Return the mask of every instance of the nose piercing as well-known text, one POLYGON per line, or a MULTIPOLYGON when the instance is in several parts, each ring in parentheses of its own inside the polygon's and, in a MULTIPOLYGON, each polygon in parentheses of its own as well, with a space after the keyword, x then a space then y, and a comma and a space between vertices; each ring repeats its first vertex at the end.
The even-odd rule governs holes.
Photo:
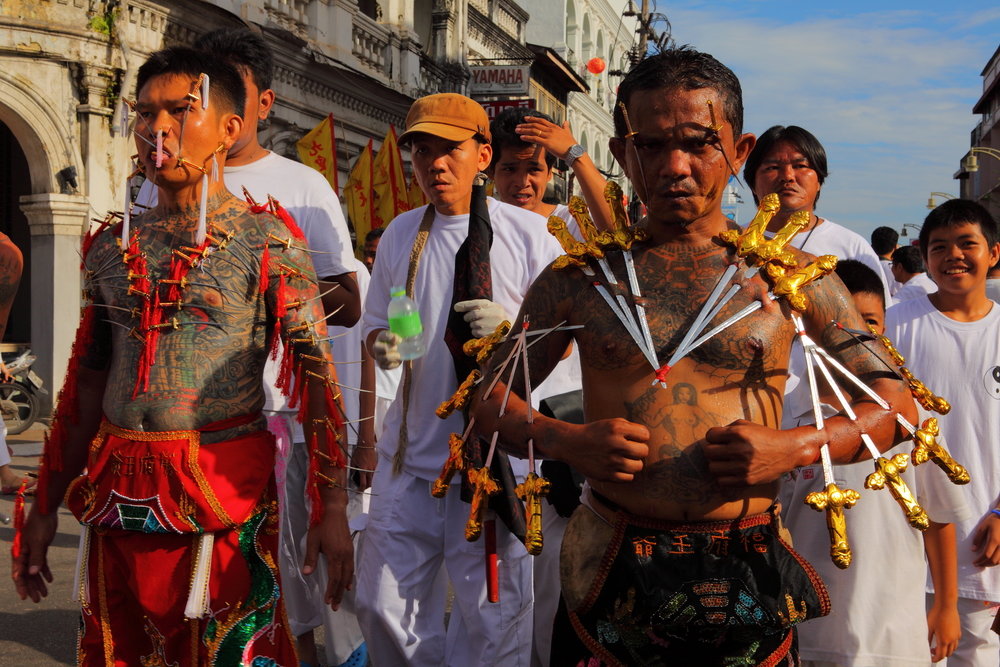
POLYGON ((156 141, 156 153, 155 164, 156 168, 160 168, 164 159, 163 148, 163 141, 164 129, 158 127, 156 141))

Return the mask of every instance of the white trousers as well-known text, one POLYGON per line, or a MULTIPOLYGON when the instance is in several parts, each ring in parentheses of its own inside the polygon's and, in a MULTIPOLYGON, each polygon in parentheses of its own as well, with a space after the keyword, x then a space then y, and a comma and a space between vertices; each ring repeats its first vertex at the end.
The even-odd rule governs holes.
POLYGON ((534 624, 533 633, 533 649, 531 663, 532 667, 549 667, 551 650, 553 625, 558 606, 561 589, 559 563, 562 539, 569 519, 559 516, 554 507, 543 499, 542 513, 543 551, 537 556, 533 557, 534 624))
MULTIPOLYGON (((959 597, 957 602, 962 634, 955 652, 947 659, 937 664, 943 667, 996 667, 1000 662, 1000 637, 990 629, 994 619, 985 601, 959 597)), ((927 609, 933 606, 934 594, 927 594, 927 609)))
POLYGON ((463 536, 470 506, 461 500, 458 477, 445 498, 437 499, 430 496, 431 483, 404 472, 393 476, 391 457, 381 458, 374 480, 368 522, 362 538, 356 593, 357 613, 374 666, 381 667, 529 667, 532 641, 532 579, 530 558, 521 542, 512 536, 500 520, 496 524, 499 582, 499 603, 487 602, 484 537, 470 544, 463 536), (444 622, 448 578, 455 594, 447 631, 444 622))
MULTIPOLYGON (((324 601, 328 575, 326 561, 321 553, 315 571, 307 577, 302 574, 301 569, 305 556, 309 517, 306 501, 305 486, 309 468, 308 451, 305 443, 292 443, 290 421, 294 419, 294 413, 267 412, 269 428, 276 437, 278 454, 276 473, 279 477, 278 484, 279 492, 282 496, 279 550, 279 568, 282 578, 282 591, 292 633, 298 637, 323 624, 326 656, 330 664, 339 665, 346 661, 364 640, 354 610, 354 591, 346 591, 339 610, 335 613, 324 601)), ((361 494, 351 493, 347 509, 349 519, 361 511, 361 494)))

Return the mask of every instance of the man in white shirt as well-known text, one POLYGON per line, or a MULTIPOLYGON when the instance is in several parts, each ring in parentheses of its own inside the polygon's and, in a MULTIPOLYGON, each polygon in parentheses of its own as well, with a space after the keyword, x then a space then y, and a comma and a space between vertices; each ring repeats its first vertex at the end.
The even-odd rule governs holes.
MULTIPOLYGON (((457 477, 444 499, 434 499, 429 493, 448 455, 449 434, 465 430, 461 413, 440 420, 433 411, 456 390, 459 380, 444 336, 453 294, 456 254, 468 235, 473 183, 477 173, 487 168, 492 154, 489 120, 480 104, 454 93, 424 97, 412 105, 400 143, 411 145, 414 174, 430 205, 397 216, 381 238, 363 318, 366 341, 380 368, 399 366, 398 336, 389 332, 387 311, 391 287, 407 285, 419 310, 427 353, 411 362, 413 366, 386 418, 385 429, 378 442, 379 464, 374 478, 370 513, 360 552, 357 585, 358 614, 374 663, 382 667, 399 665, 528 666, 532 625, 531 565, 523 544, 499 521, 496 526, 500 602, 487 602, 484 540, 466 542, 463 532, 471 507, 460 499, 457 477), (455 594, 447 633, 443 625, 448 574, 455 594), (395 458, 402 470, 393 471, 395 458)), ((465 316, 477 338, 492 332, 497 324, 515 314, 533 279, 562 251, 536 214, 488 199, 493 238, 489 252, 493 299, 454 304, 457 312, 474 304, 465 316)))
POLYGON ((906 246, 897 249, 893 254, 892 266, 891 270, 895 279, 901 286, 894 296, 894 300, 898 303, 937 292, 937 285, 927 274, 918 248, 914 246, 906 246))
MULTIPOLYGON (((262 147, 257 136, 257 122, 267 119, 276 95, 270 88, 274 67, 273 54, 261 36, 247 28, 215 30, 196 41, 195 48, 227 60, 241 72, 247 91, 244 129, 226 158, 224 173, 226 186, 239 200, 244 198, 244 187, 257 202, 266 202, 268 195, 273 196, 291 215, 306 237, 319 281, 325 313, 338 312, 327 319, 328 326, 352 327, 360 319, 361 301, 351 240, 338 196, 319 172, 298 162, 280 156, 262 147)), ((307 522, 303 516, 297 522, 287 511, 282 514, 283 524, 280 566, 287 584, 285 590, 291 628, 297 639, 299 656, 308 665, 319 665, 311 631, 322 622, 322 594, 318 598, 307 589, 326 579, 323 572, 305 577, 293 571, 302 567, 291 555, 305 553, 289 544, 298 541, 307 522)), ((278 375, 277 364, 269 359, 264 371, 265 413, 269 419, 269 427, 280 438, 284 432, 305 455, 305 437, 286 398, 275 386, 278 375), (286 425, 281 429, 275 419, 281 420, 286 425)), ((292 462, 293 444, 279 450, 278 470, 291 473, 281 486, 285 495, 296 495, 291 508, 304 508, 305 470, 292 462)), ((347 661, 363 642, 356 621, 348 611, 328 615, 344 622, 353 629, 327 627, 328 634, 350 635, 353 648, 334 651, 332 639, 327 639, 327 654, 335 666, 347 661)), ((147 179, 136 198, 136 204, 149 208, 157 204, 157 187, 147 179)))
POLYGON ((893 228, 883 226, 875 229, 871 236, 871 245, 874 252, 878 255, 880 264, 882 268, 882 275, 884 282, 888 285, 891 295, 895 294, 901 286, 894 278, 891 271, 892 263, 892 254, 898 246, 899 235, 893 228))

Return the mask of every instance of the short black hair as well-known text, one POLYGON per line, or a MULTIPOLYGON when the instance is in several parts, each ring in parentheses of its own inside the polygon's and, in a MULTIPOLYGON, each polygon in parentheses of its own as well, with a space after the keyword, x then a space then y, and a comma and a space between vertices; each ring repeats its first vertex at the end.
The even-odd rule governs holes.
POLYGON ((882 304, 883 309, 885 309, 885 290, 882 278, 871 267, 858 260, 844 259, 838 261, 835 271, 838 276, 852 295, 861 293, 874 295, 878 297, 882 304))
POLYGON ((617 138, 624 138, 628 131, 619 103, 623 103, 627 109, 632 96, 635 92, 665 89, 678 89, 687 91, 704 88, 714 88, 722 102, 722 116, 733 128, 734 139, 738 139, 743 130, 743 109, 742 90, 739 80, 731 70, 709 54, 700 52, 687 45, 665 50, 643 59, 628 72, 619 85, 613 113, 615 130, 617 138))
POLYGON ((944 227, 953 227, 965 224, 977 224, 986 240, 988 247, 991 248, 998 243, 997 225, 994 219, 984 207, 974 202, 960 199, 946 200, 928 214, 921 228, 919 236, 919 243, 921 254, 926 259, 928 250, 930 234, 937 229, 944 227))
MULTIPOLYGON (((243 119, 246 97, 246 88, 242 78, 234 66, 221 59, 213 58, 202 51, 188 47, 174 46, 155 52, 138 68, 136 83, 137 95, 152 78, 163 75, 189 76, 194 82, 203 73, 209 75, 210 110, 213 104, 221 104, 225 111, 234 113, 243 119)), ((200 90, 195 93, 200 95, 200 90)))
MULTIPOLYGON (((794 144, 806 158, 811 169, 816 172, 819 184, 822 185, 828 175, 827 157, 824 147, 812 133, 798 126, 786 126, 775 125, 763 133, 758 139, 744 166, 744 178, 752 193, 755 204, 759 204, 759 199, 755 191, 755 180, 758 169, 777 143, 784 141, 794 144)), ((820 193, 817 191, 814 207, 818 201, 820 193)))
POLYGON ((204 35, 195 42, 194 47, 207 52, 214 57, 225 58, 242 73, 248 72, 260 92, 271 88, 274 70, 274 59, 272 51, 262 36, 246 27, 217 29, 204 35))
MULTIPOLYGON (((538 117, 553 123, 553 119, 546 114, 532 109, 516 108, 511 108, 503 111, 490 122, 490 131, 492 138, 493 153, 490 167, 495 167, 504 148, 511 148, 518 151, 534 147, 531 143, 523 141, 515 131, 516 127, 524 122, 525 117, 538 117)), ((554 167, 557 157, 547 150, 545 156, 547 165, 550 170, 554 167)))
POLYGON ((384 227, 377 227, 370 230, 365 236, 365 243, 367 243, 380 238, 383 234, 386 228, 384 227))
POLYGON ((899 235, 893 228, 883 226, 877 228, 872 232, 871 239, 871 244, 873 249, 877 255, 883 256, 892 252, 898 244, 899 235))
POLYGON ((901 266, 904 271, 911 274, 922 273, 926 271, 921 256, 921 250, 914 246, 902 246, 894 251, 892 257, 892 264, 901 266))

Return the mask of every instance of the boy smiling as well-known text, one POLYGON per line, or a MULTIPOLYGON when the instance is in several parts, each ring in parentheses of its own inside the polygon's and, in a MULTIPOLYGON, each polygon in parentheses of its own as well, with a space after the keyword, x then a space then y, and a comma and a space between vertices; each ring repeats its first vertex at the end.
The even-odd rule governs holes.
MULTIPOLYGON (((896 305, 886 313, 886 334, 907 359, 907 367, 937 394, 951 401, 951 411, 940 420, 942 434, 950 444, 954 457, 969 469, 973 480, 964 489, 973 517, 956 523, 958 551, 958 608, 961 620, 962 637, 948 665, 995 665, 1000 641, 989 629, 992 619, 989 606, 1000 598, 1000 526, 1000 510, 996 510, 1000 479, 1000 453, 995 445, 1000 439, 1000 310, 987 297, 985 289, 988 268, 1000 259, 996 223, 985 209, 970 201, 952 200, 932 211, 925 220, 918 242, 929 274, 939 286, 937 292, 896 305)), ((927 601, 933 604, 933 586, 927 601)))

